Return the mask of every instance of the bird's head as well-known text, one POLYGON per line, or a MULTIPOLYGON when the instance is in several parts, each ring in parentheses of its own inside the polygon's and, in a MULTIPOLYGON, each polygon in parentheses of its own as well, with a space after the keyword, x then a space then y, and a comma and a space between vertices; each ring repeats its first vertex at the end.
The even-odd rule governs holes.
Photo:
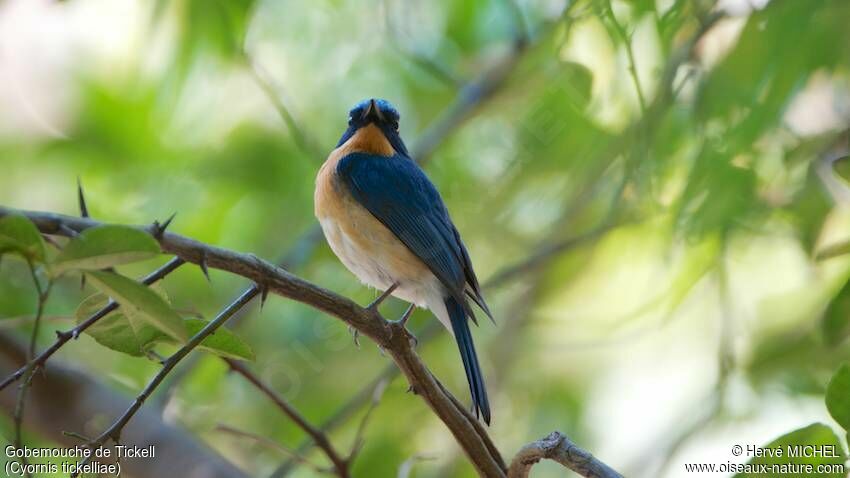
POLYGON ((407 156, 408 152, 399 134, 399 113, 392 104, 385 100, 372 98, 360 102, 349 111, 348 127, 342 136, 337 146, 342 145, 353 138, 359 143, 361 148, 374 147, 375 151, 363 151, 371 153, 379 153, 382 145, 391 147, 397 153, 407 156))

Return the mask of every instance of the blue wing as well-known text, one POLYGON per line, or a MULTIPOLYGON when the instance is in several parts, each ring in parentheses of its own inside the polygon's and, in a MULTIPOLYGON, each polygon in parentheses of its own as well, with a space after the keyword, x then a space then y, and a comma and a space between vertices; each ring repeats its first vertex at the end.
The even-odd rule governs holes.
MULTIPOLYGON (((460 303, 465 304, 464 294, 468 295, 490 316, 489 312, 480 292, 480 288, 465 247, 437 190, 418 165, 407 157, 396 155, 390 158, 362 153, 352 153, 341 159, 337 166, 337 174, 357 202, 362 205, 404 243, 412 253, 422 260, 447 289, 460 303)), ((467 311, 474 321, 472 311, 466 306, 467 311)))

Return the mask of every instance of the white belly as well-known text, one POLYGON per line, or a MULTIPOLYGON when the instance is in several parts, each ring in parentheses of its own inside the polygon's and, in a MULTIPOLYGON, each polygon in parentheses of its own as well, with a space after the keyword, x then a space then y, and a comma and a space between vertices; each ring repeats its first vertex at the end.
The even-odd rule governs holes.
POLYGON ((387 238, 382 235, 373 236, 361 233, 359 241, 349 237, 336 221, 327 216, 319 219, 324 234, 331 248, 345 266, 363 283, 381 290, 386 290, 394 284, 398 283, 394 296, 423 308, 427 308, 436 299, 442 298, 442 286, 438 280, 430 271, 409 267, 399 261, 397 256, 393 256, 395 250, 402 246, 396 237, 391 238, 398 244, 386 244, 387 238), (364 236, 373 243, 367 247, 364 243, 364 236))

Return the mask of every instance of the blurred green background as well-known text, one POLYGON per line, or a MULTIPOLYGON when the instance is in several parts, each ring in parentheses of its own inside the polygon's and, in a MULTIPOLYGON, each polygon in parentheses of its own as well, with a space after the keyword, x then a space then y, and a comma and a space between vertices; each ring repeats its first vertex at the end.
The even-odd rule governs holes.
MULTIPOLYGON (((848 358, 850 259, 817 260, 817 252, 850 238, 850 194, 831 162, 845 153, 850 112, 850 3, 845 0, 604 1, 518 0, 384 1, 120 0, 4 1, 0 13, 0 205, 76 215, 76 179, 81 179, 93 218, 134 225, 178 214, 170 229, 209 243, 275 260, 294 250, 294 273, 364 304, 376 296, 346 271, 322 241, 303 240, 312 227, 315 172, 344 129, 349 108, 362 98, 386 97, 402 112, 401 133, 414 152, 434 148, 424 167, 442 193, 471 254, 497 322, 473 330, 493 401, 492 436, 507 458, 524 444, 558 429, 629 477, 683 476, 686 462, 726 462, 732 444, 761 444, 816 421, 840 430, 824 406, 824 390, 833 372, 848 358)), ((254 307, 234 328, 257 353, 252 368, 316 424, 332 416, 390 363, 368 340, 356 348, 344 325, 300 304, 272 296, 261 311, 254 307)), ((305 435, 216 357, 200 354, 178 370, 175 385, 147 405, 253 476, 271 476, 288 457, 277 450, 216 430, 222 424, 296 448, 305 435)), ((389 384, 368 424, 365 445, 354 466, 354 476, 467 477, 475 473, 443 425, 397 378, 389 384)), ((118 354, 84 336, 65 347, 53 360, 86 371, 130 400, 158 368, 152 361, 118 354)), ((210 318, 248 283, 214 270, 209 284, 196 267, 183 267, 163 282, 176 309, 210 318)), ((28 337, 36 297, 24 264, 4 258, 0 272, 0 333, 28 337)), ((468 392, 455 345, 443 332, 418 349, 437 376, 466 403, 468 392)), ((70 328, 76 307, 90 292, 72 276, 58 283, 50 299, 40 347, 51 344, 54 329, 70 328)), ((349 448, 365 405, 330 435, 340 449, 349 448)), ((148 272, 165 259, 121 268, 130 277, 148 272)), ((560 466, 543 462, 533 476, 563 476, 560 466)), ((421 310, 411 320, 415 332, 434 319, 421 310)), ((14 434, 10 418, 1 416, 0 433, 4 442, 14 434)), ((393 299, 384 312, 400 315, 405 305, 393 299)), ((301 466, 289 476, 315 476, 301 466)))

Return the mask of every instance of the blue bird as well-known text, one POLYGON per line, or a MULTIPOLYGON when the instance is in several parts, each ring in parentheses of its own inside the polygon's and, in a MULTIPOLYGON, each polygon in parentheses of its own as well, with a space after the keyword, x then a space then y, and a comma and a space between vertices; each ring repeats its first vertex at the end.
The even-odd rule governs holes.
POLYGON ((415 162, 411 159, 398 131, 399 113, 388 101, 371 98, 358 104, 350 112, 348 127, 318 173, 315 194, 315 213, 331 248, 345 266, 365 284, 384 291, 369 307, 375 307, 391 294, 411 304, 399 321, 404 325, 416 306, 430 309, 456 339, 470 388, 475 414, 490 424, 490 410, 482 372, 477 357, 468 323, 469 319, 478 324, 469 301, 474 302, 492 319, 483 297, 467 251, 436 188, 415 162))

